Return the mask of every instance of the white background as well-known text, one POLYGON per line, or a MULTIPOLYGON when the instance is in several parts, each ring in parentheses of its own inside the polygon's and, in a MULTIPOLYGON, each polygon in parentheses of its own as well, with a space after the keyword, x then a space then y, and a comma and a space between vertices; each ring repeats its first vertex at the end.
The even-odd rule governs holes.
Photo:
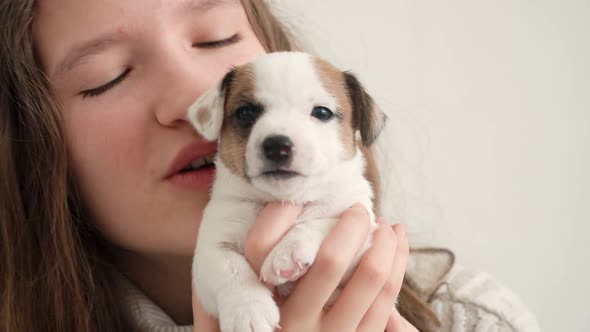
POLYGON ((399 191, 392 206, 396 217, 408 223, 414 244, 433 243, 449 247, 457 253, 458 263, 491 273, 497 280, 515 291, 538 318, 543 331, 590 332, 590 85, 590 1, 454 0, 374 0, 354 1, 332 0, 289 0, 305 9, 307 36, 313 40, 317 52, 340 67, 356 72, 378 102, 390 115, 389 130, 393 132, 389 143, 396 165, 387 171, 399 180, 391 187, 399 191))

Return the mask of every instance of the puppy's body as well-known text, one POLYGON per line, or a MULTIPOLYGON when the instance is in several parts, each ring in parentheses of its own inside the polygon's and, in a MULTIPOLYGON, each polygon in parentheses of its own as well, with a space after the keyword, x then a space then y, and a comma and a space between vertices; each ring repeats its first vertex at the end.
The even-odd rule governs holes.
MULTIPOLYGON (((238 68, 227 75, 219 88, 208 92, 189 109, 189 117, 198 131, 209 140, 219 139, 219 151, 215 161, 217 169, 210 202, 205 210, 200 227, 193 267, 194 285, 205 310, 219 318, 222 331, 274 331, 280 321, 279 312, 271 294, 245 260, 243 252, 247 233, 263 205, 272 201, 288 201, 304 205, 304 209, 297 222, 267 257, 260 272, 260 278, 277 286, 298 279, 314 261, 321 243, 344 210, 355 203, 362 203, 370 213, 372 231, 375 227, 371 185, 365 178, 365 159, 359 145, 369 145, 381 129, 384 115, 374 113, 370 98, 351 75, 339 71, 322 61, 301 53, 282 53, 263 56, 251 64, 238 68)), ((346 281, 356 265, 356 260, 343 280, 346 281)), ((370 235, 361 255, 370 244, 370 235)))

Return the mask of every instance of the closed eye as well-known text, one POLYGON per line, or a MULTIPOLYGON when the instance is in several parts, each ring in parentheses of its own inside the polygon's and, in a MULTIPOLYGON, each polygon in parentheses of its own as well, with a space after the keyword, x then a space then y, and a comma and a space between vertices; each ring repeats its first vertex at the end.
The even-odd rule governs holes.
POLYGON ((193 44, 193 47, 206 48, 218 48, 226 46, 237 43, 238 42, 242 39, 241 35, 237 34, 235 34, 229 38, 221 40, 213 41, 202 42, 193 44))
POLYGON ((131 68, 128 68, 120 75, 116 78, 109 82, 99 87, 87 90, 81 92, 82 97, 84 98, 97 96, 107 91, 123 81, 129 74, 131 72, 131 68))

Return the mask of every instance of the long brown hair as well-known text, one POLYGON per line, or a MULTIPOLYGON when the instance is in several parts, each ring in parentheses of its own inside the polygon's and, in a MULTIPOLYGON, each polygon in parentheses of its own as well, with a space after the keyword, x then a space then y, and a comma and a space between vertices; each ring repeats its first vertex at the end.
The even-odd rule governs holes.
POLYGON ((49 83, 35 58, 31 28, 34 12, 34 0, 2 1, 0 9, 0 78, 0 202, 0 331, 110 331, 127 329, 121 316, 116 291, 111 285, 115 284, 111 267, 102 252, 104 243, 89 223, 82 221, 79 200, 68 172, 66 147, 61 122, 60 109, 52 97, 49 83))
MULTIPOLYGON (((59 106, 51 95, 51 87, 36 58, 31 29, 35 9, 34 0, 3 0, 0 4, 0 331, 132 331, 125 317, 113 267, 108 258, 108 245, 87 219, 68 166, 68 158, 59 106)), ((262 0, 241 0, 255 34, 268 52, 300 49, 293 37, 289 35, 262 0)), ((424 325, 418 321, 411 321, 419 328, 424 325)))

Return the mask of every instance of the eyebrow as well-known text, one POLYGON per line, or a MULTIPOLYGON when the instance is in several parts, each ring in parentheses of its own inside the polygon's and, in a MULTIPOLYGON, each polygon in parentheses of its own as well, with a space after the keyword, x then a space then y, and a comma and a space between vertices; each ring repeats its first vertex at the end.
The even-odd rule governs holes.
POLYGON ((235 2, 237 1, 223 0, 202 0, 200 1, 189 1, 181 5, 183 11, 186 10, 190 10, 199 12, 204 13, 214 8, 227 3, 235 2))
POLYGON ((125 39, 122 34, 115 31, 116 32, 109 32, 92 39, 74 45, 67 53, 67 54, 59 64, 54 68, 56 68, 52 76, 61 76, 74 67, 82 62, 83 59, 104 51, 109 48, 121 43, 125 39))
MULTIPOLYGON (((102 52, 128 39, 126 36, 118 31, 111 31, 97 37, 74 45, 67 53, 63 60, 56 66, 52 76, 61 76, 82 62, 85 58, 102 52)), ((179 11, 184 12, 188 11, 203 14, 215 8, 227 3, 234 2, 229 0, 201 0, 199 1, 186 1, 180 5, 179 11)))

